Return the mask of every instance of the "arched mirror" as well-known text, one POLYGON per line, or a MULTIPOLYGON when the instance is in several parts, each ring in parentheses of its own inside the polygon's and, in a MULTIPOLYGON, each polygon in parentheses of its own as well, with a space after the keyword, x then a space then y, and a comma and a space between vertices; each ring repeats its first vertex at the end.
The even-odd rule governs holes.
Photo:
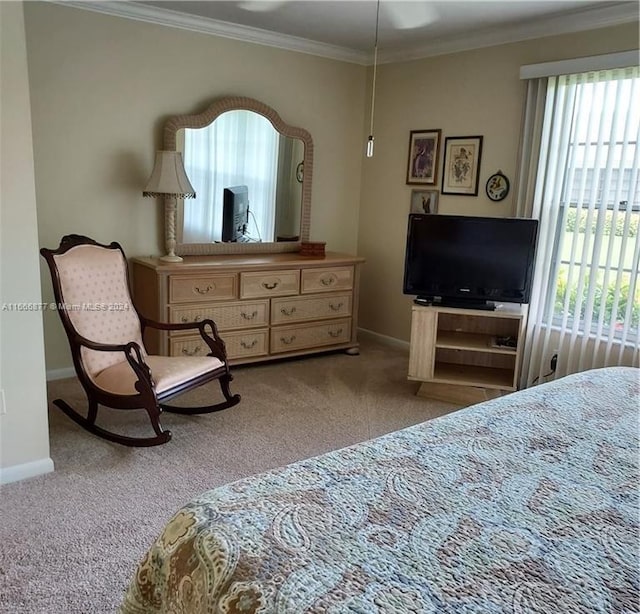
POLYGON ((308 241, 309 233, 313 148, 311 136, 306 130, 287 125, 272 108, 254 99, 243 97, 230 97, 217 100, 201 114, 175 116, 166 123, 164 137, 164 149, 182 151, 186 172, 196 192, 196 199, 177 200, 176 219, 176 255, 253 253, 299 251, 300 241, 308 241))

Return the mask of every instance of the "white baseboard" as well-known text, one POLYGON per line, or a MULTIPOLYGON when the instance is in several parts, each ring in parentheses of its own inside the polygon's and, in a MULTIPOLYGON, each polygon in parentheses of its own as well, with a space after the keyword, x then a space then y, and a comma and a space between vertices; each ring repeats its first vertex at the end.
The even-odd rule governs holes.
POLYGON ((46 373, 46 377, 47 381, 51 381, 70 378, 76 376, 75 370, 72 366, 67 368, 47 370, 46 373))
POLYGON ((0 484, 6 484, 42 475, 54 471, 54 464, 51 458, 45 458, 39 460, 4 468, 0 468, 0 484))
POLYGON ((378 333, 367 329, 358 328, 358 334, 361 335, 365 338, 369 338, 385 344, 391 346, 404 350, 408 352, 411 344, 407 341, 405 341, 378 333))

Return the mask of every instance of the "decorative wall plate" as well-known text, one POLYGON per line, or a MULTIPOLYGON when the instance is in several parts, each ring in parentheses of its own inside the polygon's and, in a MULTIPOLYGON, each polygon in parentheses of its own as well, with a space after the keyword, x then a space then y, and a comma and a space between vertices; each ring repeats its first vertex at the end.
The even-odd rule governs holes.
POLYGON ((489 199, 496 202, 503 200, 509 194, 510 184, 508 178, 499 170, 498 172, 490 176, 486 184, 486 193, 489 199))

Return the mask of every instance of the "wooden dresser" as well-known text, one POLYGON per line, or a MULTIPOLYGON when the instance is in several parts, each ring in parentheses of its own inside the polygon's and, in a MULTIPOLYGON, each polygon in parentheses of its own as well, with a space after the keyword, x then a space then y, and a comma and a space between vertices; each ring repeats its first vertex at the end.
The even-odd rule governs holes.
MULTIPOLYGON (((364 258, 328 252, 324 258, 303 257, 296 253, 282 253, 247 255, 187 256, 182 263, 166 263, 157 258, 132 258, 133 293, 135 305, 144 316, 160 321, 179 322, 196 322, 206 318, 214 319, 225 342, 230 364, 240 364, 339 349, 357 353, 357 324, 359 269, 364 258)), ((150 353, 175 356, 207 354, 207 348, 197 332, 163 332, 148 329, 144 340, 150 353)))

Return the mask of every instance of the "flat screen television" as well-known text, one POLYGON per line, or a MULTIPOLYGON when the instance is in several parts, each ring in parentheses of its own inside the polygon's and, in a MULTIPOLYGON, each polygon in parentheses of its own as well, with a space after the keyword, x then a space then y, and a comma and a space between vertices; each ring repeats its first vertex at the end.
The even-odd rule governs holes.
POLYGON ((223 195, 223 210, 222 233, 221 241, 225 242, 244 242, 248 240, 246 236, 248 225, 249 210, 248 187, 245 185, 224 188, 223 195))
POLYGON ((496 302, 529 303, 538 223, 535 219, 478 217, 431 214, 411 214, 409 218, 406 249, 403 293, 417 296, 417 302, 474 308, 493 309, 496 302))

